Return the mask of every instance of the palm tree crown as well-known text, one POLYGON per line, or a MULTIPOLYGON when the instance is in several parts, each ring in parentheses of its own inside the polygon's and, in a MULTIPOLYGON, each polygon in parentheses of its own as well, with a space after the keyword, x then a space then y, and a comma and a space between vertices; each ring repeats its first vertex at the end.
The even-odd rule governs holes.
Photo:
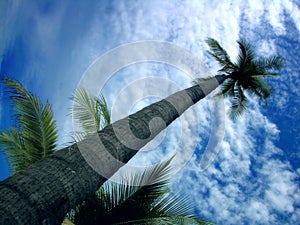
POLYGON ((231 119, 236 119, 237 117, 242 115, 246 108, 247 99, 245 92, 256 95, 267 104, 266 99, 271 95, 271 87, 264 82, 262 78, 269 76, 277 76, 276 70, 280 70, 284 65, 284 61, 282 57, 276 55, 268 57, 258 57, 255 53, 254 48, 246 40, 242 39, 237 41, 239 48, 239 53, 237 57, 237 60, 234 64, 227 53, 216 40, 212 38, 208 38, 206 41, 210 48, 209 54, 214 57, 222 68, 218 71, 222 74, 226 75, 228 79, 221 85, 221 92, 217 95, 221 95, 225 97, 230 97, 232 101, 231 108, 229 115, 231 119))

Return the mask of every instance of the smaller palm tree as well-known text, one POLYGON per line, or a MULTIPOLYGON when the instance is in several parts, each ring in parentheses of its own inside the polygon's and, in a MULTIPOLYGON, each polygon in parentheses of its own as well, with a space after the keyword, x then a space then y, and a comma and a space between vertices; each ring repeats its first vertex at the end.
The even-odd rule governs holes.
POLYGON ((54 152, 56 147, 57 135, 56 125, 54 120, 50 105, 48 102, 44 105, 38 98, 28 91, 18 82, 7 77, 2 78, 9 88, 10 97, 13 102, 14 109, 16 113, 16 118, 17 126, 9 129, 9 130, 0 132, 0 144, 4 152, 8 155, 8 159, 13 173, 15 173, 25 169, 30 165, 54 152))
POLYGON ((119 177, 119 183, 115 183, 111 181, 106 182, 95 194, 95 196, 90 198, 75 209, 75 212, 71 218, 76 225, 85 225, 100 224, 104 225, 121 224, 149 225, 164 224, 176 225, 185 224, 196 224, 203 225, 212 223, 196 219, 193 215, 193 208, 190 204, 189 199, 184 196, 171 194, 169 187, 169 179, 172 174, 172 170, 170 164, 173 157, 165 162, 145 169, 147 170, 131 172, 119 177))
MULTIPOLYGON (((225 81, 221 84, 221 92, 216 95, 218 96, 229 97, 231 101, 231 107, 229 113, 230 118, 234 120, 243 114, 246 109, 248 100, 246 93, 257 96, 267 104, 266 100, 271 94, 271 86, 264 82, 262 78, 278 76, 278 74, 274 72, 279 70, 284 67, 284 62, 283 58, 277 55, 266 57, 258 57, 255 53, 254 49, 250 43, 243 39, 238 40, 239 50, 237 60, 234 64, 227 53, 216 40, 212 38, 208 38, 206 41, 210 48, 209 54, 214 57, 221 67, 219 72, 226 77, 225 81)), ((200 83, 207 78, 203 79, 198 79, 194 82, 200 83)))

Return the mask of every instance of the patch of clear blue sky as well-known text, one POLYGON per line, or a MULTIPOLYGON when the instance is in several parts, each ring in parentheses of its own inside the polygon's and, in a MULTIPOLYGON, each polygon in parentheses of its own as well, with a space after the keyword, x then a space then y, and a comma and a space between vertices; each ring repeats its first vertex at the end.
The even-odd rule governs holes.
MULTIPOLYGON (((2 57, 1 68, 0 74, 3 75, 8 76, 13 79, 17 79, 21 78, 26 67, 27 61, 27 55, 28 49, 23 39, 20 35, 20 37, 16 38, 13 45, 8 48, 4 53, 2 57)), ((14 125, 14 120, 13 111, 11 106, 11 102, 7 96, 5 92, 1 100, 2 107, 1 116, 1 129, 7 129, 14 125)), ((0 159, 0 181, 6 178, 10 175, 8 167, 8 163, 5 155, 1 150, 0 159)), ((4 84, 1 84, 2 91, 5 91, 6 88, 4 84)))
MULTIPOLYGON (((300 157, 297 149, 300 145, 300 135, 299 137, 300 129, 300 104, 299 100, 300 96, 299 88, 300 84, 300 79, 295 79, 300 73, 300 68, 298 65, 300 61, 299 47, 300 45, 299 33, 294 23, 291 19, 289 14, 284 13, 284 26, 287 30, 284 35, 278 35, 271 29, 269 24, 261 22, 256 28, 256 33, 249 29, 241 29, 241 37, 251 37, 253 43, 257 42, 261 39, 269 40, 270 42, 274 40, 276 44, 276 50, 285 60, 285 68, 280 72, 280 76, 276 78, 267 80, 268 83, 271 84, 273 93, 271 97, 267 108, 263 102, 259 103, 264 106, 262 108, 264 114, 274 123, 275 123, 280 131, 278 140, 276 144, 279 148, 285 150, 285 157, 291 164, 294 170, 297 170, 300 164, 300 157), (286 97, 287 104, 284 105, 284 108, 278 104, 278 98, 284 91, 289 91, 290 94, 286 97), (296 87, 294 90, 293 86, 296 87)), ((241 27, 251 21, 244 21, 245 24, 241 24, 241 27)), ((253 131, 262 135, 258 130, 253 131)))

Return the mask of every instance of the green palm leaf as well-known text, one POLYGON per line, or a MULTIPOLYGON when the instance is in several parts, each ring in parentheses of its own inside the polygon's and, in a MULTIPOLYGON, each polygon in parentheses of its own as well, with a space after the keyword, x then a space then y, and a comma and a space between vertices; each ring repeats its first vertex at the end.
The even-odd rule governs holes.
POLYGON ((232 102, 229 114, 229 118, 233 120, 235 120, 243 114, 246 109, 247 98, 245 95, 241 85, 237 83, 235 84, 234 91, 234 96, 231 98, 232 102))
POLYGON ((249 83, 249 86, 247 87, 247 91, 254 94, 260 98, 262 100, 266 102, 266 100, 271 94, 271 87, 264 82, 263 81, 260 77, 252 77, 249 83))
MULTIPOLYGON (((263 72, 261 75, 268 75, 275 76, 279 74, 273 73, 269 73, 268 70, 279 70, 283 67, 285 63, 283 58, 279 56, 275 55, 268 57, 262 57, 257 60, 257 65, 263 72)), ((257 74, 259 75, 261 74, 257 74)))
POLYGON ((216 96, 229 97, 234 97, 234 92, 235 82, 237 82, 233 79, 227 79, 221 86, 221 90, 220 92, 216 94, 216 96))
POLYGON ((31 164, 36 160, 36 155, 38 155, 34 152, 28 152, 24 147, 22 138, 17 129, 13 128, 8 131, 2 131, 0 134, 0 141, 2 149, 8 156, 8 159, 13 173, 24 169, 31 164))
POLYGON ((16 112, 18 128, 6 132, 2 132, 0 142, 4 150, 9 156, 14 172, 24 169, 29 165, 38 160, 54 152, 56 147, 57 135, 56 125, 53 116, 49 102, 43 105, 41 101, 29 92, 18 82, 5 77, 3 78, 4 82, 8 85, 10 96, 14 104, 14 109, 16 112), (16 140, 16 145, 14 149, 14 145, 7 140, 16 140))
POLYGON ((196 219, 194 218, 190 218, 182 216, 168 216, 166 217, 148 218, 137 220, 119 223, 114 223, 114 225, 155 225, 159 224, 168 225, 212 225, 213 223, 196 219))
POLYGON ((100 95, 97 99, 97 104, 98 112, 101 114, 102 118, 101 123, 102 121, 102 127, 99 128, 103 128, 111 123, 110 118, 111 117, 110 112, 108 108, 107 102, 106 101, 103 95, 101 93, 100 95))
POLYGON ((206 42, 209 46, 211 51, 209 51, 207 52, 211 55, 218 61, 222 68, 218 71, 226 72, 230 72, 229 73, 236 69, 236 66, 232 63, 228 54, 227 53, 216 40, 212 38, 208 38, 206 41, 206 42))
MULTIPOLYGON (((78 225, 83 224, 140 224, 160 224, 159 221, 168 221, 172 222, 185 221, 193 222, 193 224, 204 224, 195 222, 201 222, 192 216, 192 207, 185 197, 178 195, 174 196, 170 194, 168 186, 169 182, 169 178, 173 172, 170 164, 173 157, 163 163, 153 166, 143 171, 136 171, 123 174, 121 179, 118 184, 110 181, 105 183, 97 192, 95 196, 84 203, 76 209, 74 222, 78 225), (93 214, 90 212, 96 212, 93 214)), ((180 224, 189 224, 187 223, 177 223, 180 224)))
POLYGON ((73 109, 73 117, 75 121, 79 126, 81 130, 75 134, 75 140, 82 140, 86 136, 94 133, 98 131, 106 126, 110 124, 110 112, 107 105, 105 98, 101 95, 97 98, 88 94, 84 89, 81 88, 76 90, 72 98, 74 102, 73 109))
POLYGON ((239 69, 239 71, 243 71, 247 66, 248 65, 252 62, 255 57, 254 50, 250 43, 243 39, 241 39, 237 41, 237 42, 239 46, 239 53, 237 59, 237 66, 239 69))
POLYGON ((74 94, 73 97, 74 104, 73 107, 73 116, 75 120, 75 121, 79 122, 79 124, 82 128, 84 132, 89 133, 93 133, 97 132, 100 128, 100 116, 101 116, 98 112, 97 101, 94 97, 90 97, 88 93, 83 89, 77 89, 74 94))

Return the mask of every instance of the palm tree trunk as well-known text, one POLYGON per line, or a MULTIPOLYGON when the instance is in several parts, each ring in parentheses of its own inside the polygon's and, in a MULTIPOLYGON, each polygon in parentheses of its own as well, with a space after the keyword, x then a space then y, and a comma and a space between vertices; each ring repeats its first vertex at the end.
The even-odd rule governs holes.
POLYGON ((161 131, 181 115, 184 111, 214 90, 220 84, 226 80, 228 76, 221 75, 207 80, 205 83, 197 85, 178 92, 135 113, 108 126, 98 133, 89 137, 83 141, 58 151, 46 158, 32 165, 26 170, 16 174, 0 183, 0 224, 10 225, 25 224, 61 224, 66 213, 93 193, 110 177, 123 165, 129 161, 136 153, 140 149, 150 141, 161 131))

